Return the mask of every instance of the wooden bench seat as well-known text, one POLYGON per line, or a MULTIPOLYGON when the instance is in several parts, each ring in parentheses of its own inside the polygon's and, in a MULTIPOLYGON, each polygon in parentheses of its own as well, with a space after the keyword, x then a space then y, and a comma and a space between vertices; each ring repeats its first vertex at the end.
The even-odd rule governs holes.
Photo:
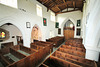
POLYGON ((61 47, 67 49, 69 49, 77 51, 84 52, 85 54, 86 50, 83 48, 75 47, 66 45, 62 45, 61 47))
POLYGON ((85 57, 85 53, 83 52, 81 52, 73 50, 67 49, 61 47, 56 51, 59 51, 70 54, 84 58, 85 57))
POLYGON ((54 56, 50 56, 50 60, 52 60, 54 64, 55 63, 56 63, 58 67, 82 67, 82 66, 75 64, 65 60, 59 58, 54 56))
POLYGON ((65 45, 68 45, 76 47, 84 48, 83 44, 82 43, 82 39, 71 38, 73 39, 68 39, 65 43, 65 45))
POLYGON ((76 56, 64 53, 60 52, 61 51, 57 51, 52 55, 54 56, 67 61, 78 64, 85 67, 94 67, 95 66, 93 61, 85 59, 86 58, 83 58, 76 56))

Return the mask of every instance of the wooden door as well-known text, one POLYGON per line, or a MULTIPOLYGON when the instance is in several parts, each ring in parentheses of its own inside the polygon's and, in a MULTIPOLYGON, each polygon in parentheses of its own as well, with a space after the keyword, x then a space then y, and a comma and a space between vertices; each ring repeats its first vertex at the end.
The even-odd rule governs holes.
POLYGON ((72 38, 74 38, 74 31, 72 30, 64 30, 64 35, 66 40, 72 38))

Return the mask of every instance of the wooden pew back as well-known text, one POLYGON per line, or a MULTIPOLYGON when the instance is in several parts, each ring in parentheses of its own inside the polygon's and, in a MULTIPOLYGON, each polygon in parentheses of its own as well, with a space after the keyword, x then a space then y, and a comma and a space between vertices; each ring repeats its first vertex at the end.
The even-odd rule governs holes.
POLYGON ((10 53, 14 55, 16 57, 20 59, 25 58, 27 56, 23 54, 14 49, 10 48, 10 53))

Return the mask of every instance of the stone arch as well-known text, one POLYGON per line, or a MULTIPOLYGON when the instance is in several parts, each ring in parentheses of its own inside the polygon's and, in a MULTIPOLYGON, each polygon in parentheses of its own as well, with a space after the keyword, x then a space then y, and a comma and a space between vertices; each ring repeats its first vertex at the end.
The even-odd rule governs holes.
POLYGON ((74 36, 75 38, 76 34, 76 21, 72 18, 66 18, 60 26, 62 34, 60 35, 63 35, 63 28, 65 23, 69 20, 71 20, 73 23, 75 27, 74 36))
POLYGON ((40 27, 36 24, 32 27, 31 34, 31 42, 33 42, 33 40, 37 40, 41 41, 42 39, 42 35, 40 27))
MULTIPOLYGON (((24 35, 23 30, 21 26, 22 25, 17 24, 17 22, 13 19, 15 18, 5 18, 7 19, 4 18, 2 19, 0 19, 0 26, 1 26, 7 23, 10 23, 17 27, 20 31, 22 35, 24 41, 24 35)), ((23 40, 23 44, 24 46, 24 42, 23 40)))

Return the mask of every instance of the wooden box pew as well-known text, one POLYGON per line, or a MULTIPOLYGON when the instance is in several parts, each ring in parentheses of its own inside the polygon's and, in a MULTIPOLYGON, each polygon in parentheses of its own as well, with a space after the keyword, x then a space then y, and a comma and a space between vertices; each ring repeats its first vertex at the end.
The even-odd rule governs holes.
POLYGON ((12 48, 23 54, 27 55, 28 56, 33 53, 37 51, 35 50, 21 45, 17 45, 12 47, 10 48, 12 48))
POLYGON ((84 52, 85 54, 86 50, 83 48, 75 47, 66 45, 62 45, 61 47, 67 49, 69 49, 77 51, 84 52))
POLYGON ((9 53, 10 52, 9 49, 10 47, 14 46, 13 43, 14 42, 9 42, 7 43, 2 43, 1 45, 0 54, 4 55, 5 54, 9 53))
MULTIPOLYGON (((43 43, 37 42, 39 43, 35 43, 36 45, 41 46, 41 44, 44 48, 43 49, 43 55, 46 56, 52 52, 53 51, 53 47, 54 46, 43 43)), ((39 51, 40 51, 40 50, 39 49, 39 51)), ((41 50, 41 52, 42 52, 42 51, 41 50)))
POLYGON ((74 43, 68 42, 70 43, 66 42, 65 41, 65 45, 69 45, 75 47, 83 48, 85 47, 81 44, 74 43))
POLYGON ((4 64, 4 66, 6 66, 18 61, 21 59, 26 57, 26 56, 20 53, 14 49, 10 48, 9 49, 10 52, 6 54, 2 55, 1 53, 0 56, 1 60, 0 58, 1 62, 5 63, 4 64))
POLYGON ((2 48, 4 49, 0 49, 0 54, 4 55, 9 53, 10 52, 9 48, 2 48))
POLYGON ((60 45, 64 42, 64 37, 57 36, 49 39, 46 39, 47 42, 52 42, 54 45, 54 47, 58 47, 60 45))
POLYGON ((1 49, 4 48, 8 48, 12 46, 14 46, 13 42, 8 42, 6 43, 2 43, 1 45, 1 49))
POLYGON ((35 67, 36 65, 36 60, 38 59, 34 58, 37 56, 35 54, 36 52, 32 54, 31 55, 24 58, 18 61, 13 63, 13 64, 8 65, 7 67, 35 67))
POLYGON ((27 56, 23 54, 12 48, 10 48, 10 53, 19 59, 25 58, 27 56))
POLYGON ((50 56, 50 60, 52 64, 53 63, 54 66, 57 67, 82 67, 82 66, 75 64, 65 60, 59 58, 54 56, 50 56))
POLYGON ((38 44, 39 42, 42 46, 42 44, 46 46, 45 47, 49 48, 46 50, 50 49, 49 53, 51 51, 52 53, 53 49, 53 43, 50 42, 38 41, 38 44))
POLYGON ((50 48, 53 52, 53 44, 54 43, 50 42, 39 41, 39 42, 50 46, 50 48))
POLYGON ((41 49, 37 51, 34 53, 33 53, 30 55, 22 59, 21 60, 10 65, 7 67, 35 67, 42 62, 45 57, 46 57, 44 53, 46 52, 42 52, 46 49, 42 48, 44 49, 41 49))
POLYGON ((6 67, 6 66, 11 64, 12 62, 8 60, 11 60, 5 57, 1 54, 0 55, 0 61, 4 67, 6 67))
POLYGON ((64 53, 57 51, 52 55, 54 56, 67 61, 77 64, 84 67, 95 67, 95 65, 94 61, 88 60, 87 59, 76 56, 64 53))
POLYGON ((83 52, 81 52, 73 50, 67 49, 61 47, 56 51, 62 51, 60 52, 71 54, 77 56, 85 58, 83 57, 85 57, 85 53, 83 52))
POLYGON ((36 50, 43 49, 44 47, 36 45, 37 44, 31 44, 31 47, 29 47, 36 50))
POLYGON ((38 41, 33 43, 35 43, 35 44, 43 47, 47 46, 49 46, 45 44, 38 41))
POLYGON ((45 48, 44 52, 46 53, 44 54, 49 54, 53 51, 53 47, 52 44, 50 44, 42 43, 38 41, 36 42, 31 44, 31 48, 40 49, 40 48, 44 49, 45 48))

